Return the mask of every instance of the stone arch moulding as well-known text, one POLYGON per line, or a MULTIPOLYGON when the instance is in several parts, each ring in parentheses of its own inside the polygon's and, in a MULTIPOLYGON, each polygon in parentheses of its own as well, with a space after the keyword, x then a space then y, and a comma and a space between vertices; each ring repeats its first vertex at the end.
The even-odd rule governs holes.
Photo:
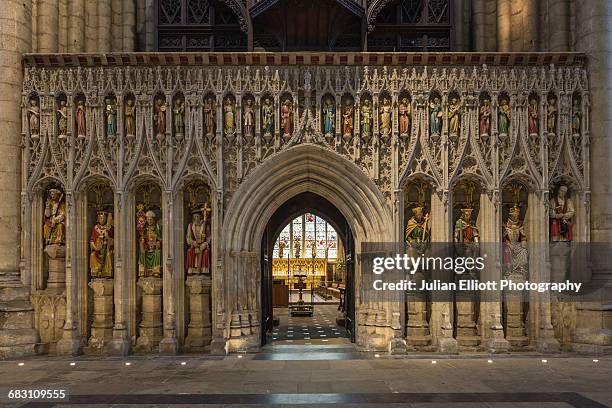
POLYGON ((362 242, 393 242, 393 218, 378 188, 355 164, 328 150, 312 144, 300 144, 277 154, 272 160, 268 160, 247 177, 230 201, 224 222, 224 233, 221 252, 224 256, 224 272, 218 285, 225 287, 223 293, 226 298, 217 303, 216 317, 223 319, 215 325, 224 329, 214 335, 218 341, 223 342, 226 353, 260 345, 258 317, 262 311, 259 298, 261 242, 267 223, 276 210, 289 199, 303 192, 312 192, 322 197, 335 206, 346 219, 353 233, 356 251, 355 276, 355 304, 359 305, 360 272, 359 255, 362 242), (251 328, 244 330, 245 325, 251 328))

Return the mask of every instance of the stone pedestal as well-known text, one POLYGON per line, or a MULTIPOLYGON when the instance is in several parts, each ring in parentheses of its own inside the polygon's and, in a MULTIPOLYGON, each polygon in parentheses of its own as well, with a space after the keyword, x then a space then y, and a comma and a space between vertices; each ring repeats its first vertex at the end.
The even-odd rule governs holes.
POLYGON ((85 351, 93 353, 101 353, 113 337, 113 323, 114 301, 113 295, 114 283, 114 279, 94 279, 87 284, 93 290, 93 321, 91 327, 91 334, 88 342, 88 346, 85 351))
POLYGON ((11 358, 15 358, 27 355, 32 355, 36 353, 39 340, 38 334, 34 328, 34 310, 28 298, 28 290, 22 286, 16 275, 10 277, 15 279, 7 279, 9 277, 0 275, 0 359, 11 358))
POLYGON ((510 343, 511 351, 524 349, 530 341, 526 335, 525 326, 523 319, 524 313, 524 305, 522 301, 521 293, 506 291, 504 294, 505 303, 504 304, 504 308, 506 327, 506 340, 510 343))
POLYGON ((185 344, 186 351, 200 351, 209 346, 212 338, 212 332, 211 313, 210 309, 211 301, 210 292, 212 283, 209 277, 201 275, 192 275, 187 278, 186 283, 189 295, 189 322, 185 344))
POLYGON ((47 245, 45 249, 47 256, 47 268, 48 273, 47 282, 47 289, 55 290, 53 289, 61 290, 65 288, 66 280, 65 253, 65 246, 61 245, 47 245))
POLYGON ((139 278, 138 285, 142 290, 141 321, 139 325, 139 336, 136 343, 136 351, 149 352, 156 350, 163 336, 162 311, 162 279, 155 277, 139 278))
POLYGON ((407 332, 406 342, 408 346, 412 346, 418 349, 421 349, 427 346, 431 343, 431 339, 428 321, 427 321, 426 298, 425 293, 420 292, 416 293, 411 293, 407 294, 407 309, 406 334, 407 332))
POLYGON ((437 351, 441 353, 450 354, 454 354, 458 353, 458 345, 456 340, 452 336, 453 332, 453 328, 450 319, 449 313, 446 311, 442 311, 440 330, 438 336, 436 340, 437 344, 437 351))
POLYGON ((478 346, 480 342, 480 338, 478 335, 477 326, 475 322, 475 313, 476 301, 475 303, 476 294, 470 291, 456 292, 457 330, 457 335, 456 335, 458 346, 465 348, 474 348, 478 346))

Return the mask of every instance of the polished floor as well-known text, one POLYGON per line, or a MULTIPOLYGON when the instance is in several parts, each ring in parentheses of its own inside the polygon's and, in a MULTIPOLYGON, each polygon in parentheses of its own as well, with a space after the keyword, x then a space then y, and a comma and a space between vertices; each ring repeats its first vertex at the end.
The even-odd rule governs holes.
POLYGON ((612 357, 567 358, 562 356, 474 356, 469 358, 445 357, 412 358, 360 353, 361 358, 351 358, 347 352, 342 359, 324 358, 326 354, 331 357, 346 346, 309 346, 283 345, 278 351, 220 357, 141 357, 96 359, 81 357, 70 360, 57 358, 39 358, 0 362, 0 405, 9 406, 43 407, 76 405, 85 406, 147 406, 152 407, 181 406, 242 407, 277 406, 286 407, 309 407, 320 405, 350 407, 470 408, 564 408, 573 407, 596 408, 612 406, 612 357), (17 401, 6 398, 10 389, 65 389, 69 397, 60 401, 17 401), (260 359, 264 354, 277 355, 276 359, 260 359), (303 358, 295 358, 301 351, 303 358))
POLYGON ((275 346, 284 344, 291 345, 321 345, 350 344, 347 331, 344 327, 336 323, 336 319, 338 315, 338 305, 322 305, 318 304, 314 306, 313 316, 292 316, 288 308, 274 308, 274 317, 279 317, 279 325, 274 327, 272 335, 272 342, 275 346))

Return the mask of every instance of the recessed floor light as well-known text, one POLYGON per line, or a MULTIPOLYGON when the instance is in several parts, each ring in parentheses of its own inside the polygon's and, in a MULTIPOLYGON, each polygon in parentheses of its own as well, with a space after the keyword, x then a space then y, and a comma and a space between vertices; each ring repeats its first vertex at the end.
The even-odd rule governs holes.
POLYGON ((126 362, 125 364, 126 366, 130 366, 131 364, 131 362, 126 362))
POLYGON ((486 361, 489 363, 493 363, 493 360, 490 359, 486 361))
POLYGON ((542 359, 541 361, 542 363, 546 363, 549 361, 545 359, 542 359))
POLYGON ((376 358, 380 358, 380 355, 379 354, 375 354, 374 357, 376 358))
POLYGON ((431 363, 433 364, 437 364, 437 361, 436 360, 432 360, 431 363))
POLYGON ((184 362, 179 363, 183 366, 187 365, 187 363, 183 361, 184 362))
POLYGON ((237 357, 238 359, 242 359, 244 357, 242 355, 238 355, 237 357))
POLYGON ((596 363, 600 361, 597 359, 593 359, 594 360, 592 361, 596 363))
POLYGON ((74 366, 77 364, 74 362, 69 363, 70 366, 74 366))
POLYGON ((26 365, 22 362, 18 363, 18 366, 22 366, 26 365))

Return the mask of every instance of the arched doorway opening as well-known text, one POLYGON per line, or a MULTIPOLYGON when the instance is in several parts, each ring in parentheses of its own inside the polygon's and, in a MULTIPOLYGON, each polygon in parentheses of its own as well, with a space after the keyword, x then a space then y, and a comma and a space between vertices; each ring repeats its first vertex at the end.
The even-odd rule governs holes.
MULTIPOLYGON (((300 216, 307 214, 314 217, 312 226, 316 228, 317 219, 330 225, 326 230, 326 241, 328 231, 333 230, 342 246, 342 253, 336 256, 341 256, 344 261, 344 270, 342 282, 334 278, 335 282, 331 282, 326 275, 324 279, 311 275, 304 285, 312 285, 316 284, 318 289, 332 292, 337 288, 340 302, 337 309, 339 314, 338 324, 344 324, 348 339, 355 341, 354 251, 355 247, 352 230, 344 215, 328 200, 312 192, 304 192, 293 197, 280 206, 270 218, 263 235, 261 246, 261 269, 262 273, 261 290, 262 315, 261 322, 261 340, 262 344, 270 343, 274 338, 273 334, 275 311, 273 299, 274 264, 275 250, 277 259, 279 249, 277 243, 282 232, 288 224, 298 220, 300 216)), ((288 263, 305 262, 307 258, 304 249, 304 245, 313 245, 316 253, 317 230, 308 240, 297 240, 298 244, 292 247, 293 237, 290 238, 288 252, 299 251, 287 256, 288 263)), ((288 306, 296 303, 291 290, 297 285, 291 275, 291 267, 288 265, 286 280, 276 275, 277 281, 284 281, 283 285, 287 287, 288 293, 288 306)), ((318 259, 314 252, 310 262, 314 262, 318 259)), ((319 305, 329 312, 330 308, 326 305, 319 305)), ((281 311, 291 314, 291 308, 281 311)), ((325 261, 327 265, 327 255, 325 261)))

